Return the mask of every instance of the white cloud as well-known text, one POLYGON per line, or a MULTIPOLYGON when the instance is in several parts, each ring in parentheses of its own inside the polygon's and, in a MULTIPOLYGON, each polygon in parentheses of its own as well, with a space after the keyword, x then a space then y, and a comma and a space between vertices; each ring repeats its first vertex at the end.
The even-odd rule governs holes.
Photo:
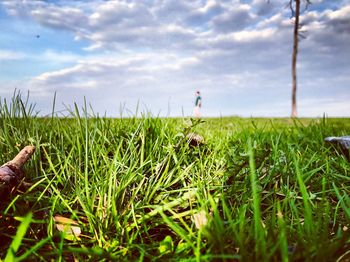
POLYGON ((1 50, 0 48, 0 61, 32 60, 41 62, 60 64, 71 63, 75 63, 79 61, 81 59, 83 59, 83 57, 79 55, 69 52, 59 52, 52 50, 48 49, 41 53, 31 53, 27 52, 27 53, 9 50, 1 50))
POLYGON ((18 60, 20 60, 26 58, 26 54, 23 54, 25 53, 9 50, 1 50, 0 48, 0 61, 18 60))
POLYGON ((212 24, 216 31, 223 32, 229 32, 241 30, 251 26, 254 21, 256 17, 256 15, 251 12, 251 6, 246 4, 241 4, 243 5, 237 5, 231 8, 227 11, 217 16, 212 19, 212 24))
POLYGON ((94 11, 89 17, 89 25, 95 28, 101 29, 103 27, 112 25, 121 25, 124 27, 129 27, 143 25, 148 24, 152 24, 153 17, 148 7, 144 5, 140 2, 136 2, 130 3, 119 1, 109 1, 104 3, 97 7, 94 11))
POLYGON ((338 10, 332 11, 327 12, 328 15, 330 19, 337 20, 341 20, 346 19, 346 20, 350 19, 350 6, 344 6, 344 7, 338 10))
POLYGON ((321 117, 325 115, 329 117, 336 117, 334 116, 343 117, 349 117, 350 105, 349 101, 350 97, 330 98, 324 98, 320 99, 314 98, 302 99, 299 106, 300 110, 299 115, 302 116, 306 116, 321 117))
POLYGON ((83 59, 83 57, 74 53, 70 52, 58 52, 54 50, 47 49, 42 53, 33 57, 33 59, 35 59, 47 62, 64 64, 65 63, 75 63, 82 59, 83 59))
POLYGON ((265 28, 267 29, 259 30, 251 30, 241 31, 233 34, 232 36, 235 41, 242 42, 248 42, 270 39, 271 41, 276 30, 275 30, 271 28, 265 28))
POLYGON ((43 25, 51 27, 70 30, 79 31, 81 26, 82 25, 86 24, 88 20, 85 14, 82 10, 76 8, 66 7, 60 7, 52 5, 46 5, 46 6, 34 9, 30 11, 30 15, 38 22, 43 25))
POLYGON ((189 67, 197 65, 201 61, 196 57, 178 57, 176 54, 159 53, 153 54, 134 56, 133 58, 121 57, 117 59, 105 56, 98 56, 88 59, 81 60, 74 66, 51 72, 44 73, 34 78, 28 83, 28 87, 36 90, 36 95, 50 93, 54 90, 62 91, 77 88, 90 90, 88 89, 99 87, 101 90, 108 89, 113 82, 119 86, 115 88, 124 88, 128 89, 137 88, 141 85, 147 84, 149 88, 160 91, 159 86, 163 86, 167 82, 169 77, 181 75, 182 71, 189 67))
MULTIPOLYGON (((264 0, 253 0, 251 5, 256 11, 257 15, 261 16, 270 15, 274 13, 281 5, 281 1, 276 0, 272 1, 264 0)), ((283 6, 283 1, 282 4, 283 6)))

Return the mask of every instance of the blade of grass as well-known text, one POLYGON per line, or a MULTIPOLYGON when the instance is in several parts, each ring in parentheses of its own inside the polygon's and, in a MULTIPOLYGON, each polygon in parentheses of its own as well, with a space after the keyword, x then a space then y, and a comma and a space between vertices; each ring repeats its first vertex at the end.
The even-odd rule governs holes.
POLYGON ((23 219, 17 230, 16 234, 7 252, 4 262, 11 262, 15 260, 15 255, 18 250, 30 224, 32 219, 32 213, 28 213, 23 219))
POLYGON ((262 257, 266 257, 266 243, 264 230, 262 226, 261 212, 260 205, 260 195, 258 191, 258 181, 256 178, 256 172, 254 155, 252 143, 251 138, 248 141, 248 153, 249 157, 250 175, 250 179, 252 192, 253 202, 253 211, 254 229, 255 249, 255 253, 262 257))

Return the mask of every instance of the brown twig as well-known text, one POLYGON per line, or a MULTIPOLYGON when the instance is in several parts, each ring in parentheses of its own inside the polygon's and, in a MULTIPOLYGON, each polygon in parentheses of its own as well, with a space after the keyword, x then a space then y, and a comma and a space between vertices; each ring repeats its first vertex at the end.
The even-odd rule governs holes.
POLYGON ((33 154, 35 150, 35 146, 26 146, 10 161, 3 165, 3 166, 10 165, 14 165, 19 168, 21 169, 23 166, 33 154))
POLYGON ((11 192, 17 187, 21 184, 23 184, 24 173, 22 169, 23 166, 33 154, 35 150, 35 146, 26 146, 10 161, 6 163, 0 167, 0 199, 8 197, 11 192))

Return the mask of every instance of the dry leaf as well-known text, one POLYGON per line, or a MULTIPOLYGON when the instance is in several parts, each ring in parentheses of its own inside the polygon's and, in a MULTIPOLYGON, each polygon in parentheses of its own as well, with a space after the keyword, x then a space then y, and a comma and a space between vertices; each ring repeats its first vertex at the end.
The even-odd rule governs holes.
POLYGON ((57 215, 54 218, 55 223, 57 230, 64 233, 64 238, 70 240, 74 240, 78 238, 81 233, 81 229, 78 224, 79 223, 69 218, 64 217, 57 215))
POLYGON ((193 219, 195 223, 195 225, 197 229, 201 229, 205 227, 208 223, 208 219, 205 211, 203 210, 198 213, 193 215, 193 219))

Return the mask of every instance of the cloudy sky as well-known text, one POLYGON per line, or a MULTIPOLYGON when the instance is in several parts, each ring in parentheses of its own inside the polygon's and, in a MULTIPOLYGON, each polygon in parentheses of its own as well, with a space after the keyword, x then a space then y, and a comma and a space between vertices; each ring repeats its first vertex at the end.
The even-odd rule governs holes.
MULTIPOLYGON (((25 93, 30 90, 30 100, 37 104, 36 108, 43 114, 51 112, 54 93, 57 92, 57 111, 76 103, 83 104, 84 95, 97 113, 118 116, 122 107, 125 112, 135 112, 138 103, 142 111, 150 111, 153 115, 170 116, 192 115, 195 91, 200 89, 203 99, 203 116, 235 115, 244 116, 289 116, 291 109, 291 64, 293 21, 287 0, 81 0, 0 0, 0 98, 10 98, 16 88, 25 93)), ((298 66, 298 116, 350 116, 350 0, 312 0, 312 4, 306 11, 303 3, 302 29, 305 39, 301 39, 298 66)))

